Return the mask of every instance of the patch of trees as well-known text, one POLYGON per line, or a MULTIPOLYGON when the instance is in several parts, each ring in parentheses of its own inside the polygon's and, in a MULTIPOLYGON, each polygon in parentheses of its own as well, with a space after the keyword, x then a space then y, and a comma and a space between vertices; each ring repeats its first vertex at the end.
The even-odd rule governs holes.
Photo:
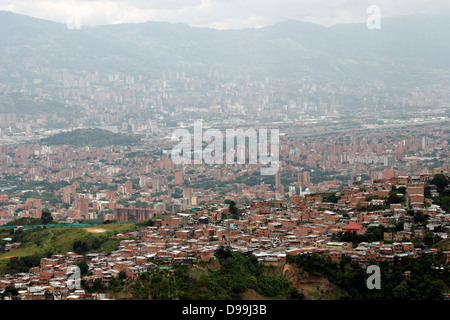
POLYGON ((336 193, 332 193, 330 194, 325 194, 323 197, 323 201, 321 202, 326 202, 337 203, 339 199, 340 198, 336 196, 336 193))
POLYGON ((13 286, 9 285, 11 286, 6 287, 2 294, 0 294, 0 299, 3 300, 7 297, 10 299, 15 300, 19 293, 18 289, 17 289, 13 286))
POLYGON ((135 144, 139 142, 139 138, 131 136, 99 129, 78 129, 72 131, 59 133, 44 139, 40 142, 50 145, 68 145, 72 147, 82 147, 86 146, 97 147, 103 147, 113 145, 123 145, 127 146, 135 144))
POLYGON ((433 179, 432 182, 436 187, 437 191, 439 195, 435 202, 438 205, 445 211, 448 213, 450 212, 450 191, 448 188, 449 183, 445 175, 441 174, 436 174, 433 179))
POLYGON ((11 257, 8 261, 5 267, 4 273, 7 274, 12 274, 28 272, 30 268, 41 265, 40 264, 40 259, 48 256, 43 256, 36 254, 35 255, 22 257, 11 257))
POLYGON ((450 278, 449 268, 440 257, 436 259, 431 256, 426 256, 419 258, 403 258, 401 261, 395 258, 394 262, 372 262, 380 267, 381 277, 381 289, 377 290, 371 290, 367 288, 366 281, 371 274, 367 274, 363 267, 344 256, 341 262, 333 262, 328 257, 317 254, 306 255, 288 256, 287 262, 295 264, 307 272, 313 274, 326 276, 330 282, 343 289, 346 293, 341 299, 364 300, 439 300, 443 299, 442 293, 447 291, 450 278), (445 266, 441 270, 440 266, 445 266))
POLYGON ((108 224, 117 223, 117 220, 115 219, 111 220, 107 220, 102 223, 104 224, 108 224))
POLYGON ((188 300, 207 300, 242 299, 244 292, 251 288, 264 297, 275 299, 302 299, 303 295, 286 279, 267 267, 258 262, 256 256, 230 252, 230 248, 219 247, 215 254, 221 267, 217 271, 207 267, 195 274, 190 271, 188 266, 172 266, 170 270, 163 270, 156 268, 143 274, 126 288, 133 295, 133 299, 140 300, 147 300, 150 295, 153 300, 169 300, 173 299, 188 300))
POLYGON ((374 242, 383 241, 384 237, 384 232, 388 230, 384 226, 380 225, 373 227, 368 227, 364 234, 358 234, 355 232, 349 232, 351 231, 344 232, 340 231, 332 236, 332 241, 345 242, 351 242, 356 245, 362 242, 374 242))
POLYGON ((42 223, 42 220, 39 218, 32 218, 26 217, 22 217, 11 221, 6 224, 6 226, 10 226, 27 225, 38 225, 42 223))
POLYGON ((49 210, 47 209, 43 209, 42 212, 41 216, 41 220, 42 224, 47 225, 47 224, 51 224, 53 222, 53 218, 49 210))
POLYGON ((406 201, 405 192, 406 194, 406 189, 405 187, 401 187, 398 189, 397 190, 396 186, 393 186, 391 192, 390 190, 389 195, 387 200, 387 204, 394 204, 403 203, 406 201))
POLYGON ((233 200, 227 199, 224 202, 224 203, 229 205, 229 213, 232 219, 238 220, 239 218, 239 211, 236 204, 237 203, 233 200))
POLYGON ((83 255, 88 252, 94 250, 98 250, 105 241, 107 241, 107 237, 89 237, 84 241, 78 240, 73 243, 73 251, 80 255, 83 255))

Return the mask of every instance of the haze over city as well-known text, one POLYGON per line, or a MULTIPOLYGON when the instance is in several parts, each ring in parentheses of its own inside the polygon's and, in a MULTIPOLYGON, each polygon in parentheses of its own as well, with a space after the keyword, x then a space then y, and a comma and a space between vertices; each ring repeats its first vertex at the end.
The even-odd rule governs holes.
POLYGON ((1 0, 0 5, 0 10, 10 11, 42 19, 66 23, 71 16, 78 15, 82 25, 90 26, 126 23, 137 23, 149 21, 161 21, 173 23, 184 23, 192 26, 222 29, 232 29, 255 28, 276 24, 288 20, 296 20, 305 21, 326 26, 345 23, 360 23, 365 22, 368 16, 367 10, 369 6, 375 5, 381 8, 383 17, 388 17, 417 14, 441 14, 450 13, 450 3, 437 0, 428 1, 424 0, 414 1, 403 0, 397 1, 371 0, 364 1, 358 0, 347 1, 339 0, 328 1, 322 0, 247 0, 243 1, 229 0, 171 0, 143 1, 139 0, 125 1, 85 1, 81 0, 67 1, 50 0, 44 1, 33 1, 21 0, 17 1, 1 0))

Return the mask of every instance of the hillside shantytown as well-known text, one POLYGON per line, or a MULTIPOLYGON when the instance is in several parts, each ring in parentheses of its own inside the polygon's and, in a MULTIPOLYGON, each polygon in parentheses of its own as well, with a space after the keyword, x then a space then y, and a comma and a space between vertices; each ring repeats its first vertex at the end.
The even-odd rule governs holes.
MULTIPOLYGON (((345 257, 366 268, 373 261, 393 261, 407 257, 417 258, 430 255, 448 262, 449 196, 448 132, 444 123, 434 122, 417 125, 413 123, 398 128, 357 130, 346 129, 329 134, 295 136, 298 128, 286 126, 280 132, 280 165, 277 174, 266 176, 260 175, 260 164, 175 165, 168 155, 174 144, 169 138, 173 128, 164 126, 144 130, 144 134, 134 134, 139 143, 127 145, 114 144, 115 140, 108 141, 108 145, 70 145, 59 142, 57 134, 50 142, 33 142, 1 146, 0 228, 2 249, 0 267, 15 266, 16 260, 41 254, 42 258, 14 273, 2 273, 0 285, 6 298, 40 299, 110 299, 106 293, 93 293, 85 288, 69 289, 72 266, 85 261, 89 269, 82 278, 85 285, 94 287, 99 283, 106 286, 118 278, 133 279, 155 268, 170 268, 174 264, 193 265, 216 259, 215 252, 222 246, 230 247, 234 252, 252 253, 263 265, 283 268, 289 256, 318 253, 338 262, 345 257), (104 225, 144 222, 139 230, 108 235, 119 243, 105 252, 98 245, 83 249, 83 239, 89 231, 62 250, 49 255, 41 249, 42 245, 52 241, 59 227, 89 228, 102 233, 104 225), (44 224, 50 232, 47 239, 21 242, 20 233, 35 228, 41 228, 44 217, 49 220, 44 224)), ((71 141, 93 141, 99 136, 116 139, 100 130, 86 129, 67 133, 72 136, 71 141)))
MULTIPOLYGON (((326 194, 293 195, 289 200, 255 200, 246 205, 222 204, 196 206, 175 214, 170 214, 154 219, 154 211, 146 213, 134 207, 117 209, 115 218, 124 222, 139 217, 143 220, 153 218, 152 223, 135 232, 114 235, 121 241, 118 248, 108 254, 98 253, 78 254, 74 252, 53 255, 49 258, 42 258, 39 265, 24 273, 3 275, 0 281, 0 287, 4 290, 11 286, 17 289, 20 299, 109 299, 105 294, 88 294, 82 289, 69 290, 70 282, 70 266, 82 261, 86 261, 91 274, 82 278, 90 286, 97 280, 107 285, 122 272, 126 278, 135 278, 144 272, 156 268, 169 268, 174 264, 187 264, 192 265, 215 258, 214 253, 219 246, 229 246, 233 251, 252 252, 263 265, 284 266, 288 255, 318 253, 338 262, 345 256, 366 267, 374 261, 392 261, 406 257, 437 256, 440 250, 431 245, 448 238, 450 217, 439 205, 431 204, 433 197, 427 198, 427 190, 436 175, 442 175, 448 180, 449 173, 448 169, 435 169, 432 173, 416 176, 394 176, 388 179, 380 179, 370 183, 359 184, 335 194, 332 200, 326 198, 326 194), (347 232, 358 235, 365 235, 369 230, 383 225, 385 231, 377 241, 363 241, 355 244, 350 241, 335 240, 347 232), (389 203, 388 194, 404 197, 404 203, 389 203), (231 217, 231 211, 235 211, 236 215, 231 217)), ((450 259, 450 251, 441 251, 448 263, 450 259)))

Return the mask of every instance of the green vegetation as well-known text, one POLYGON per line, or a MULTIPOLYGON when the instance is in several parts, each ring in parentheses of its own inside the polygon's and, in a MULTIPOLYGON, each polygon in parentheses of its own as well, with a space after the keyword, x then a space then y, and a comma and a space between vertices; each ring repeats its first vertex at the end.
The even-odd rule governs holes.
POLYGON ((384 232, 387 231, 386 228, 381 225, 378 226, 370 227, 369 226, 363 235, 360 235, 355 232, 348 232, 350 231, 344 232, 340 231, 332 236, 332 241, 347 242, 352 242, 354 246, 362 242, 372 242, 383 241, 384 237, 384 232))
POLYGON ((145 300, 150 297, 155 300, 169 300, 173 299, 190 300, 207 300, 242 299, 247 290, 253 290, 263 297, 274 299, 302 299, 303 295, 284 278, 276 273, 272 268, 264 266, 258 262, 255 256, 233 253, 227 248, 220 247, 216 252, 219 267, 213 268, 205 264, 205 268, 194 269, 187 266, 172 266, 170 270, 156 268, 152 271, 143 273, 138 279, 129 282, 124 286, 112 286, 111 293, 118 299, 122 298, 126 299, 145 300), (131 297, 125 295, 130 293, 131 297))
POLYGON ((37 266, 40 264, 40 259, 44 257, 49 257, 49 255, 45 255, 43 256, 36 254, 35 255, 23 257, 11 257, 7 262, 4 270, 5 274, 10 274, 12 275, 17 273, 21 273, 28 272, 30 268, 37 266))
POLYGON ((443 174, 436 174, 433 179, 432 182, 436 187, 439 194, 438 198, 434 201, 437 205, 441 206, 442 209, 448 213, 450 212, 450 190, 446 188, 448 188, 449 183, 446 178, 443 174))
POLYGON ((239 214, 238 209, 236 205, 236 202, 232 200, 226 199, 224 202, 224 203, 229 205, 229 213, 232 219, 238 220, 239 218, 239 214))
POLYGON ((46 191, 41 193, 36 191, 29 191, 19 195, 19 200, 24 201, 28 198, 40 199, 44 201, 48 201, 59 200, 59 198, 53 196, 53 192, 58 190, 70 184, 69 182, 65 181, 61 181, 49 182, 48 180, 32 181, 24 181, 21 176, 13 176, 11 175, 7 176, 2 176, 2 184, 13 186, 12 188, 3 192, 11 196, 15 196, 21 191, 36 189, 38 187, 46 191))
POLYGON ((388 199, 387 200, 387 204, 392 204, 405 203, 406 200, 405 195, 405 189, 404 187, 400 187, 398 190, 394 185, 389 193, 388 199))
POLYGON ((292 263, 300 267, 305 271, 314 275, 326 276, 330 282, 336 285, 347 293, 340 299, 363 300, 438 300, 443 299, 442 293, 449 292, 450 276, 448 265, 442 269, 436 268, 444 265, 443 260, 427 256, 420 258, 405 258, 400 261, 373 263, 379 265, 381 273, 381 289, 377 290, 371 290, 367 288, 366 283, 369 276, 361 265, 352 262, 344 256, 340 263, 334 262, 327 257, 316 254, 306 255, 288 256, 288 263, 292 263))
POLYGON ((92 147, 102 147, 114 145, 121 145, 126 146, 133 145, 139 142, 139 138, 127 135, 112 132, 100 129, 77 129, 72 131, 56 134, 41 140, 41 144, 56 145, 68 145, 72 147, 83 147, 87 146, 92 147))
POLYGON ((54 254, 65 254, 70 251, 85 254, 93 252, 102 252, 109 253, 117 249, 120 240, 112 237, 118 233, 127 233, 135 230, 146 224, 142 223, 112 223, 100 225, 106 231, 102 233, 92 233, 88 231, 86 227, 69 227, 47 228, 38 227, 24 231, 20 230, 15 231, 11 229, 1 231, 1 237, 11 237, 13 242, 21 242, 22 246, 6 253, 0 254, 0 274, 11 273, 22 266, 28 267, 33 265, 27 261, 35 261, 34 258, 48 257, 54 254), (10 257, 16 257, 19 259, 14 259, 10 257))
MULTIPOLYGON (((248 171, 231 181, 219 181, 213 178, 207 178, 201 175, 196 176, 196 180, 193 182, 184 181, 184 185, 187 187, 209 189, 223 189, 234 188, 234 184, 244 184, 248 186, 255 186, 263 183, 269 186, 273 191, 275 184, 275 176, 271 175, 266 176, 257 171, 249 174, 248 171)), ((343 176, 336 171, 322 171, 316 168, 311 173, 311 183, 316 184, 325 181, 335 180, 344 181, 348 180, 348 176, 343 176)), ((298 182, 298 171, 282 171, 280 174, 280 178, 285 187, 288 191, 288 186, 292 183, 298 182)))
POLYGON ((0 295, 0 300, 2 300, 6 297, 9 297, 15 299, 17 296, 19 292, 16 288, 10 285, 9 286, 5 288, 4 292, 0 295))
POLYGON ((336 196, 336 192, 331 192, 333 193, 324 193, 323 196, 323 201, 321 202, 326 202, 337 203, 339 199, 340 198, 336 196))
POLYGON ((41 221, 43 225, 51 224, 53 222, 53 218, 49 210, 48 209, 44 209, 43 211, 42 209, 41 221))
POLYGON ((43 224, 41 219, 39 218, 35 218, 23 217, 11 221, 4 225, 6 226, 10 226, 29 225, 39 225, 43 224))

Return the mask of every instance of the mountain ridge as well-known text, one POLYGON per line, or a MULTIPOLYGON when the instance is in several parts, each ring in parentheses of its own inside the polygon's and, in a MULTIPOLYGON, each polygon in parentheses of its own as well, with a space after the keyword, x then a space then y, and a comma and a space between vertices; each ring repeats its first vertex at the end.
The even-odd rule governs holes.
POLYGON ((328 27, 308 22, 290 20, 259 28, 248 28, 236 30, 220 30, 204 27, 192 27, 184 23, 173 23, 153 21, 84 27, 72 30, 63 24, 0 10, 0 23, 4 26, 0 32, 0 56, 4 59, 0 71, 0 80, 8 81, 10 73, 44 75, 49 71, 67 70, 72 71, 82 70, 108 72, 143 73, 159 77, 164 70, 180 70, 196 76, 204 76, 211 70, 219 70, 227 77, 244 77, 248 75, 258 78, 270 76, 285 78, 306 78, 329 81, 403 81, 418 80, 426 83, 449 78, 450 71, 450 36, 441 30, 450 30, 450 15, 431 16, 427 15, 404 16, 382 19, 382 30, 370 30, 363 24, 341 24, 328 27))

